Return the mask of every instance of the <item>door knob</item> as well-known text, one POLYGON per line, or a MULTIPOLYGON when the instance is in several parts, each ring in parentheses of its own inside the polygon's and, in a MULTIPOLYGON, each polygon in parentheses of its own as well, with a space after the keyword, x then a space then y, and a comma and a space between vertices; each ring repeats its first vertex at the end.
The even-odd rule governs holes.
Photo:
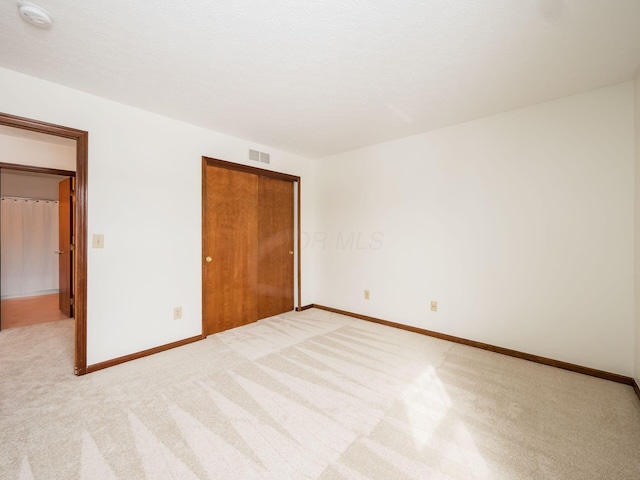
POLYGON ((57 254, 61 255, 59 254, 64 254, 64 252, 62 251, 56 251, 53 253, 57 254))
POLYGON ((294 252, 292 251, 287 252, 291 255, 293 255, 294 252))
POLYGON ((208 255, 205 259, 207 263, 208 263, 212 261, 212 257, 209 256, 208 255))

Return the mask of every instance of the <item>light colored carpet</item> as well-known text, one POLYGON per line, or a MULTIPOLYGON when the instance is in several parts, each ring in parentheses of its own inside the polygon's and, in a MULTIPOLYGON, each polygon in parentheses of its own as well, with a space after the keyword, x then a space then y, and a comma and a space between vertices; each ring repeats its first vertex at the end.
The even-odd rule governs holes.
POLYGON ((640 479, 640 403, 630 387, 317 310, 279 316, 220 334, 200 342, 81 377, 72 376, 72 320, 14 329, 0 333, 0 478, 5 479, 276 479, 623 479, 640 479))

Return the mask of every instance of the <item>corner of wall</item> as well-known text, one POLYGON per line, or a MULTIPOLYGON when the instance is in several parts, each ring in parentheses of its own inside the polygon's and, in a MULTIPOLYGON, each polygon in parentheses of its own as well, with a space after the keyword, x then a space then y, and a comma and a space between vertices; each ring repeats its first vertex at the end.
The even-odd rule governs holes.
POLYGON ((636 72, 634 81, 635 89, 634 101, 635 103, 634 115, 635 123, 635 240, 634 238, 635 246, 635 376, 636 382, 640 385, 640 66, 636 72))

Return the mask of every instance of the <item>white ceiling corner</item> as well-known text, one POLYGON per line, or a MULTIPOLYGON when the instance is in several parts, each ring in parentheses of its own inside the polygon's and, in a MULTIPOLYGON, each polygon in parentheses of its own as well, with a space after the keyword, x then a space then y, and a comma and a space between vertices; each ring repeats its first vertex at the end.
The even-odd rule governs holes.
POLYGON ((55 22, 50 29, 40 29, 21 21, 14 0, 0 2, 0 66, 262 144, 310 157, 320 157, 629 80, 640 66, 640 0, 474 0, 388 1, 327 0, 322 2, 256 1, 213 2, 209 0, 134 2, 122 0, 94 0, 90 2, 35 0, 51 14, 55 22))

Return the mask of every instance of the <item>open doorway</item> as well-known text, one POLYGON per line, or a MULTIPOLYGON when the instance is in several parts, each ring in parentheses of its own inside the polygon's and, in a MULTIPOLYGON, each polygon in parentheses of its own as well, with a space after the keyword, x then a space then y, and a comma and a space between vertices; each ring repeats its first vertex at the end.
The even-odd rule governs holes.
MULTIPOLYGON (((75 190, 73 194, 74 201, 72 211, 75 222, 72 228, 72 234, 73 258, 71 268, 73 277, 74 305, 74 373, 81 376, 87 372, 86 331, 87 266, 87 178, 88 156, 88 132, 67 127, 7 114, 0 113, 0 128, 8 127, 23 130, 27 133, 43 134, 64 139, 69 139, 75 143, 75 168, 67 170, 75 170, 75 190)), ((38 164, 38 158, 24 162, 0 162, 0 168, 19 169, 23 171, 31 171, 35 173, 54 174, 60 174, 60 170, 50 166, 44 167, 38 164)), ((3 160, 10 160, 12 152, 8 150, 3 152, 3 160)))
MULTIPOLYGON (((0 172, 0 253, 2 260, 0 264, 0 330, 72 318, 74 298, 72 235, 73 237, 73 180, 76 172, 62 171, 58 174, 3 168, 0 172)), ((43 153, 35 151, 32 145, 46 152, 47 143, 34 144, 21 136, 19 141, 23 154, 43 153)), ((71 149, 58 149, 75 161, 75 143, 71 149)), ((0 144, 7 146, 6 138, 0 136, 0 144)))

